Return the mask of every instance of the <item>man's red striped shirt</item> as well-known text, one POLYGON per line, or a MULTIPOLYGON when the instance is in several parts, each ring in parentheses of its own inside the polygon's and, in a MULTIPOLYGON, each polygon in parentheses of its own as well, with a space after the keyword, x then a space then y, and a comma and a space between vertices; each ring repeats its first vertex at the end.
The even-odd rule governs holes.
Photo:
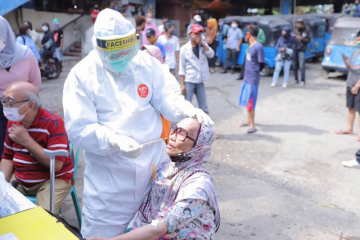
MULTIPOLYGON (((4 149, 2 159, 12 160, 15 171, 15 176, 19 183, 20 183, 27 187, 31 187, 35 185, 49 180, 50 176, 50 170, 37 161, 36 160, 25 147, 11 140, 8 135, 9 129, 13 124, 21 124, 18 122, 8 121, 7 129, 7 133, 4 145, 4 149)), ((63 119, 57 115, 42 108, 40 108, 31 126, 27 130, 31 137, 41 146, 49 150, 53 150, 64 149, 69 151, 69 144, 65 128, 63 119)), ((55 157, 56 160, 63 162, 63 165, 61 170, 55 173, 55 178, 68 182, 73 179, 74 165, 70 157, 55 157)))

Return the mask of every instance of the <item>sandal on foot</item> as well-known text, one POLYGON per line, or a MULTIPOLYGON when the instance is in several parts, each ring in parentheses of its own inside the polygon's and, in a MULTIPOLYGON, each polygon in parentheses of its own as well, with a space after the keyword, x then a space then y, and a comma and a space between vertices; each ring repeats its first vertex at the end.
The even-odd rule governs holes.
POLYGON ((250 125, 246 123, 245 123, 241 123, 240 122, 239 127, 246 127, 250 125))
POLYGON ((247 132, 248 133, 254 133, 258 130, 255 128, 249 128, 247 132))

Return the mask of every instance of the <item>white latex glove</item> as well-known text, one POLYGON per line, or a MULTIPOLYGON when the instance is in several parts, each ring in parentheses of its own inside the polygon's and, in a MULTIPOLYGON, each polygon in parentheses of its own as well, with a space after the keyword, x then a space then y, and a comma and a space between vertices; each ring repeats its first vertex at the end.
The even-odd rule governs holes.
POLYGON ((190 117, 196 117, 199 123, 204 123, 206 125, 213 125, 215 124, 209 116, 202 110, 198 108, 194 108, 193 111, 189 112, 188 115, 190 117))
POLYGON ((130 158, 137 158, 142 152, 143 147, 133 139, 130 137, 125 136, 121 135, 114 134, 110 136, 109 136, 107 140, 112 149, 119 150, 125 157, 130 158))

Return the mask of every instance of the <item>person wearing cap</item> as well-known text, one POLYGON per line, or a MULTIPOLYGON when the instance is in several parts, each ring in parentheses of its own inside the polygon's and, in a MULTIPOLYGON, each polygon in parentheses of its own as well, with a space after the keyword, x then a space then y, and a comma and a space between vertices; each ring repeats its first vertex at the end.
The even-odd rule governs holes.
POLYGON ((83 150, 86 163, 84 175, 84 184, 81 233, 84 238, 95 236, 106 238, 111 238, 125 232, 127 227, 140 207, 151 188, 151 180, 155 175, 156 169, 163 161, 167 160, 165 142, 160 138, 162 131, 161 114, 169 121, 176 122, 188 116, 198 117, 198 121, 206 125, 212 123, 211 119, 201 109, 195 108, 181 95, 179 84, 173 76, 163 67, 159 61, 139 49, 138 37, 135 27, 117 11, 109 9, 103 9, 99 14, 95 23, 92 41, 94 49, 71 70, 64 84, 63 96, 64 118, 68 138, 74 145, 83 150))
MULTIPOLYGON (((202 19, 200 15, 196 15, 191 19, 191 23, 188 25, 187 32, 187 33, 191 31, 192 24, 198 24, 202 26, 202 19)), ((190 40, 191 40, 190 36, 189 39, 190 40)))
POLYGON ((162 21, 162 26, 161 24, 158 28, 161 35, 165 34, 165 25, 168 21, 168 18, 165 16, 163 16, 162 21))
POLYGON ((301 77, 301 86, 304 87, 305 85, 305 76, 306 78, 305 71, 306 67, 305 66, 305 51, 307 50, 307 46, 311 39, 311 34, 309 30, 305 27, 303 19, 299 18, 296 21, 296 27, 294 31, 294 37, 297 39, 298 43, 297 48, 295 52, 293 64, 293 70, 295 78, 295 84, 299 84, 298 74, 298 70, 300 67, 301 77))
POLYGON ((152 28, 155 32, 155 36, 156 38, 160 36, 161 35, 156 24, 152 22, 152 13, 147 13, 145 17, 146 22, 145 23, 145 27, 143 31, 141 32, 143 41, 143 45, 148 45, 149 43, 146 37, 146 30, 150 28, 152 28))
POLYGON ((158 47, 161 51, 164 62, 166 57, 165 49, 163 44, 157 42, 156 34, 154 30, 154 29, 151 28, 146 30, 146 35, 147 39, 150 44, 147 45, 154 45, 158 47))
POLYGON ((209 68, 208 63, 208 59, 214 57, 214 51, 209 46, 206 42, 202 41, 201 35, 204 31, 203 27, 198 24, 193 24, 188 34, 191 40, 180 48, 180 59, 179 72, 181 83, 181 90, 183 95, 185 95, 185 99, 192 103, 193 95, 195 92, 199 106, 205 113, 209 113, 207 104, 205 87, 203 82, 210 79, 209 68))
POLYGON ((53 38, 55 46, 55 55, 59 62, 61 68, 62 70, 62 62, 63 50, 63 46, 64 36, 63 31, 60 27, 60 20, 57 18, 56 17, 53 21, 53 25, 54 29, 53 38))
POLYGON ((244 79, 240 92, 239 105, 247 107, 247 120, 239 125, 242 127, 249 127, 247 132, 252 133, 256 132, 255 123, 254 121, 255 117, 255 110, 260 80, 260 72, 265 65, 265 56, 263 46, 257 40, 258 31, 259 31, 257 26, 252 25, 248 30, 250 34, 249 43, 249 48, 245 58, 246 65, 244 79))

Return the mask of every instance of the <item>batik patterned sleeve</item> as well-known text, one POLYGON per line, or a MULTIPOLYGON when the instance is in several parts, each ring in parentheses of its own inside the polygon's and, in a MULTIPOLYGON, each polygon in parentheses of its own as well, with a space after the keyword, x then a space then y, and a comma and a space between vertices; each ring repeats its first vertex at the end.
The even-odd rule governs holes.
POLYGON ((188 224, 199 217, 203 213, 206 211, 207 202, 202 200, 190 199, 186 199, 176 202, 168 209, 164 209, 159 215, 159 217, 163 217, 168 229, 168 233, 172 233, 176 231, 178 232, 182 230, 188 224))

